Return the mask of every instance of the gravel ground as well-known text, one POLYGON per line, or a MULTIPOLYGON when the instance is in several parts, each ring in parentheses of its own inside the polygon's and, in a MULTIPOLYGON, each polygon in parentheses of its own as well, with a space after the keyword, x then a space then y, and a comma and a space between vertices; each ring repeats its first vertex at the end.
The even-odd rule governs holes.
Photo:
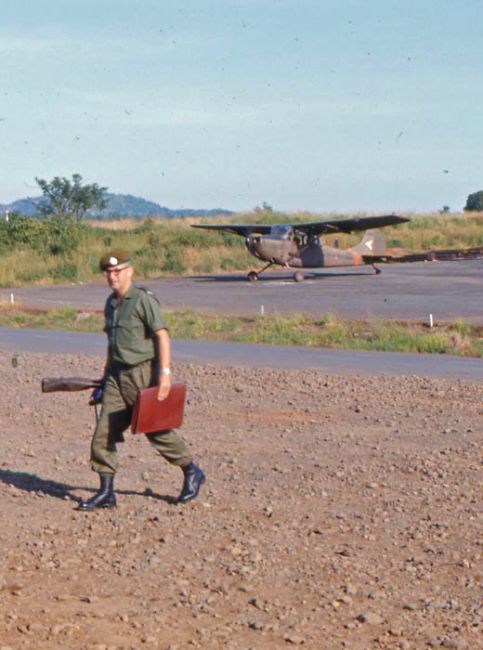
POLYGON ((87 513, 74 510, 77 499, 91 495, 98 479, 89 469, 88 454, 94 415, 86 392, 41 394, 40 377, 80 375, 98 377, 104 359, 71 355, 20 354, 15 357, 1 353, 2 411, 0 485, 2 516, 0 591, 0 648, 115 650, 149 649, 272 650, 297 646, 319 650, 388 648, 481 648, 481 521, 478 510, 481 503, 482 384, 413 377, 334 376, 316 371, 291 371, 180 364, 175 367, 175 379, 187 381, 189 402, 182 432, 209 478, 197 500, 183 507, 172 504, 181 486, 181 472, 156 455, 143 436, 126 435, 117 482, 118 509, 87 513))

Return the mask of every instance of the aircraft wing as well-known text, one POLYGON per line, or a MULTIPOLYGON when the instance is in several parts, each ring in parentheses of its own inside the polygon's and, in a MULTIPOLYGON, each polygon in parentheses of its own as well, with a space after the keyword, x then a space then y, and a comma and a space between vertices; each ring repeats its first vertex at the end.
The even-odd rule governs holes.
MULTIPOLYGON (((383 228, 386 226, 393 226, 410 220, 405 217, 398 217, 393 214, 390 214, 379 217, 354 217, 351 219, 334 219, 330 221, 314 221, 306 223, 289 223, 285 225, 295 230, 309 234, 319 235, 338 232, 350 233, 359 230, 369 230, 372 228, 383 228)), ((253 223, 249 224, 234 224, 230 223, 220 224, 213 224, 193 224, 191 228, 203 228, 206 230, 221 230, 245 237, 249 237, 254 234, 265 235, 269 235, 272 231, 274 224, 253 223)))
MULTIPOLYGON (((384 215, 386 216, 364 217, 358 217, 347 219, 338 219, 327 221, 287 224, 283 224, 297 231, 309 234, 325 234, 341 232, 346 233, 350 233, 354 231, 363 231, 376 228, 381 228, 386 226, 395 225, 409 221, 409 219, 393 215, 384 215)), ((246 237, 255 234, 270 234, 274 224, 193 224, 192 227, 210 230, 220 230, 246 237)))
POLYGON ((294 229, 305 232, 309 234, 327 234, 340 232, 349 233, 356 231, 363 231, 376 228, 380 228, 392 225, 408 222, 408 218, 401 217, 394 215, 383 215, 385 216, 365 217, 358 217, 347 219, 337 219, 328 221, 301 223, 303 224, 293 224, 294 229))
POLYGON ((248 224, 244 225, 230 224, 193 224, 192 227, 210 230, 217 230, 224 231, 242 236, 247 237, 255 233, 262 234, 270 234, 272 226, 263 224, 248 224))

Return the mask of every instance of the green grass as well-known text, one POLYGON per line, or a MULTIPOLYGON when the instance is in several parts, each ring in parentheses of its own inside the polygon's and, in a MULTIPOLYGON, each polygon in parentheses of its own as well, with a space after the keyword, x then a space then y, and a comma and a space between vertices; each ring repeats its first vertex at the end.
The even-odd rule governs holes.
MULTIPOLYGON (((431 330, 423 324, 376 320, 364 321, 354 321, 338 318, 330 314, 321 319, 300 315, 285 316, 280 314, 249 317, 222 316, 187 310, 166 312, 166 317, 172 336, 176 338, 222 342, 238 342, 277 345, 403 352, 449 354, 462 356, 483 357, 483 328, 471 325, 463 321, 436 326, 431 330)), ((11 305, 0 305, 0 326, 27 328, 37 328, 101 333, 103 329, 103 317, 101 312, 81 312, 69 307, 44 311, 28 311, 11 305)))
MULTIPOLYGON (((45 232, 38 228, 37 219, 26 222, 11 222, 10 227, 5 222, 0 230, 0 287, 88 282, 99 279, 98 261, 110 247, 123 247, 131 253, 138 278, 217 273, 237 270, 244 271, 258 267, 259 263, 246 251, 243 238, 228 233, 198 230, 189 227, 193 223, 209 222, 204 219, 147 219, 142 222, 129 220, 104 223, 86 222, 79 232, 77 245, 67 246, 65 240, 70 235, 68 230, 59 241, 46 238, 45 232)), ((466 248, 483 246, 483 213, 437 215, 409 215, 411 222, 383 229, 388 246, 394 252, 420 252, 435 248, 466 248)), ((316 221, 332 219, 350 215, 295 213, 289 214, 263 210, 249 213, 210 219, 209 223, 235 222, 256 222, 263 223, 316 221)), ((361 239, 362 233, 347 235, 339 233, 324 238, 324 242, 330 245, 337 239, 341 248, 352 246, 361 239)))

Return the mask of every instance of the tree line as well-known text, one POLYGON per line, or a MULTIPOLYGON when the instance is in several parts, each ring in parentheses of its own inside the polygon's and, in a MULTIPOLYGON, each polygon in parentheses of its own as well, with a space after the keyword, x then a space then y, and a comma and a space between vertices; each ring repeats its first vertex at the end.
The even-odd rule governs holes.
MULTIPOLYGON (((94 208, 101 210, 105 209, 108 204, 106 194, 109 188, 100 186, 96 183, 83 183, 81 174, 75 173, 71 179, 56 176, 50 181, 40 178, 35 179, 42 193, 42 200, 38 208, 43 217, 72 218, 79 223, 88 211, 94 208)), ((483 211, 483 190, 468 195, 464 211, 483 211)), ((263 204, 264 211, 272 210, 268 204, 263 204)), ((449 212, 449 207, 445 206, 444 212, 449 212)))
MULTIPOLYGON (((70 178, 56 176, 50 181, 38 177, 34 178, 42 193, 42 197, 37 209, 44 218, 71 219, 78 223, 82 221, 86 214, 93 209, 103 210, 108 206, 107 187, 102 187, 95 183, 84 183, 82 177, 79 173, 74 173, 70 178)), ((483 211, 483 190, 468 195, 464 211, 483 211)), ((255 213, 262 212, 271 212, 273 208, 264 202, 263 209, 255 207, 255 213)), ((444 206, 443 212, 449 212, 449 206, 444 206)))

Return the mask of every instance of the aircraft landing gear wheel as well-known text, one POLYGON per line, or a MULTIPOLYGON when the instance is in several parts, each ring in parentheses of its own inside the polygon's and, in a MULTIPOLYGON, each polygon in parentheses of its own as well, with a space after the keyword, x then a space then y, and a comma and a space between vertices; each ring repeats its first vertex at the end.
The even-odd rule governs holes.
POLYGON ((304 275, 302 272, 298 271, 296 273, 295 271, 293 278, 295 282, 302 282, 304 279, 304 275))
POLYGON ((250 271, 247 275, 247 279, 252 282, 257 281, 258 279, 258 273, 255 271, 250 271))

